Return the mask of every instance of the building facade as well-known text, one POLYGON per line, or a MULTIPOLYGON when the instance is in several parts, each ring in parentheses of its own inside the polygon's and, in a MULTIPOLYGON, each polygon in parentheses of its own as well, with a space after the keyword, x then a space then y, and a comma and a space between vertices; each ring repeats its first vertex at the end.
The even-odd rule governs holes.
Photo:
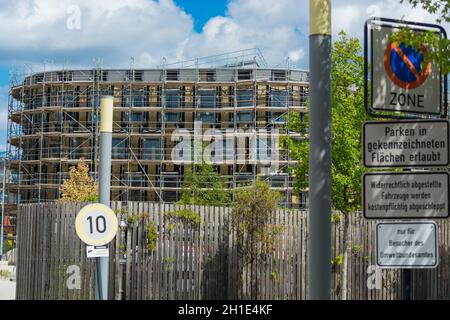
MULTIPOLYGON (((71 166, 76 165, 82 157, 89 165, 94 178, 98 170, 99 124, 99 108, 101 96, 114 96, 112 175, 112 201, 152 201, 173 202, 179 199, 182 189, 184 172, 191 169, 195 159, 180 161, 173 157, 186 135, 198 139, 199 134, 203 150, 205 144, 220 142, 224 147, 221 155, 224 160, 213 162, 214 167, 221 176, 227 188, 235 188, 252 181, 259 175, 284 195, 285 206, 298 207, 305 201, 293 192, 293 179, 287 167, 294 162, 289 156, 289 150, 283 150, 278 139, 285 135, 300 135, 287 129, 285 123, 294 112, 303 117, 307 111, 306 102, 308 95, 308 72, 285 69, 263 69, 252 66, 241 68, 230 67, 206 69, 193 68, 130 70, 67 70, 33 73, 12 84, 10 89, 8 130, 9 178, 8 190, 10 202, 21 203, 50 201, 60 198, 60 188, 71 166), (267 153, 258 152, 267 146, 267 153), (276 161, 275 169, 267 170, 276 161)), ((210 154, 217 156, 217 150, 210 154)))

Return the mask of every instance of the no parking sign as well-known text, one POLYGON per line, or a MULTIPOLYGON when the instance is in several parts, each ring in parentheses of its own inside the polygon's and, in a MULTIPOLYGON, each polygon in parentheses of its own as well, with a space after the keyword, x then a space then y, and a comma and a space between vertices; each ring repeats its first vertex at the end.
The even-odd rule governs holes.
MULTIPOLYGON (((445 93, 446 86, 442 80, 439 66, 425 60, 425 52, 432 49, 426 47, 416 48, 407 43, 399 43, 390 41, 390 35, 400 30, 404 25, 393 20, 385 19, 377 20, 373 19, 366 27, 366 38, 370 36, 370 41, 366 41, 366 67, 370 63, 370 77, 366 68, 366 95, 369 95, 368 82, 370 78, 370 99, 367 97, 368 110, 374 113, 378 111, 387 111, 417 114, 431 114, 438 115, 443 114, 443 105, 446 98, 445 93), (370 52, 367 47, 368 42, 370 46, 370 52)), ((413 23, 408 22, 407 26, 414 32, 418 33, 432 30, 442 37, 446 37, 445 32, 438 26, 413 23)))

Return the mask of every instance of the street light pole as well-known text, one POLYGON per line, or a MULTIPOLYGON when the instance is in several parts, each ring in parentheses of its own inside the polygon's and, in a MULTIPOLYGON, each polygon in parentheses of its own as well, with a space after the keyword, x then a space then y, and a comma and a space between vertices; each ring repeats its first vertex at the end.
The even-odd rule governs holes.
POLYGON ((310 125, 309 180, 310 215, 309 232, 309 283, 310 287, 309 298, 313 300, 330 300, 331 296, 331 171, 331 58, 331 0, 310 0, 310 29, 309 48, 310 70, 310 125))
MULTIPOLYGON (((99 173, 99 202, 109 207, 110 207, 110 196, 111 174, 112 137, 113 111, 113 96, 103 96, 101 100, 100 139, 100 150, 99 173)), ((108 265, 109 257, 96 257, 97 285, 96 295, 98 300, 108 300, 108 265)))

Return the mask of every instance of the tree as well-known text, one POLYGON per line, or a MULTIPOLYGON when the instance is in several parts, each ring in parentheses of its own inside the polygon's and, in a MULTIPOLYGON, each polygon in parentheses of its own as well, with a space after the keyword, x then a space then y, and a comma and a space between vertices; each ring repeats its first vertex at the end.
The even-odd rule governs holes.
POLYGON ((278 192, 271 190, 270 186, 267 182, 257 179, 252 185, 235 190, 235 201, 232 212, 232 228, 235 233, 236 244, 238 255, 243 262, 243 268, 241 276, 241 281, 243 286, 252 285, 252 299, 256 298, 257 294, 257 280, 254 276, 246 284, 244 274, 249 274, 249 268, 256 267, 260 261, 264 259, 273 252, 275 240, 282 230, 280 226, 270 224, 270 217, 273 212, 278 206, 282 198, 278 192))
POLYGON ((61 187, 61 196, 60 201, 67 202, 71 201, 78 202, 92 202, 98 200, 98 183, 93 179, 89 175, 89 168, 84 159, 80 159, 80 161, 77 166, 72 166, 69 171, 69 179, 64 180, 63 184, 61 187))
MULTIPOLYGON (((406 0, 410 4, 415 8, 420 4, 422 8, 432 14, 438 14, 437 23, 446 22, 450 22, 450 2, 447 0, 406 0)), ((401 4, 406 1, 404 0, 400 0, 401 4)))
MULTIPOLYGON (((444 75, 450 73, 450 40, 440 36, 433 31, 431 31, 420 33, 414 32, 408 27, 404 27, 398 32, 392 34, 390 38, 391 41, 403 42, 413 46, 417 51, 424 47, 428 50, 422 51, 424 55, 423 68, 429 62, 440 66, 441 72, 444 75)), ((450 2, 447 0, 400 0, 401 3, 408 2, 414 8, 420 5, 420 6, 431 14, 438 14, 437 23, 450 22, 450 2)))
MULTIPOLYGON (((361 178, 366 169, 362 166, 361 150, 361 126, 369 118, 364 109, 364 62, 361 44, 357 38, 348 38, 345 32, 341 31, 338 40, 333 44, 332 53, 332 177, 332 201, 333 209, 342 213, 344 224, 344 251, 338 260, 342 260, 341 285, 341 299, 347 299, 347 293, 346 286, 348 257, 350 253, 349 234, 349 215, 359 210, 361 205, 361 178)), ((308 187, 309 149, 309 143, 307 139, 300 141, 287 137, 282 141, 291 151, 291 156, 299 161, 297 166, 291 168, 297 179, 295 187, 298 192, 303 191, 308 187)), ((288 125, 291 130, 295 130, 301 133, 307 133, 307 123, 301 123, 299 116, 294 114, 288 121, 288 125)), ((332 217, 335 222, 341 222, 337 215, 332 217)))
POLYGON ((226 190, 219 174, 215 171, 213 166, 204 162, 200 163, 202 164, 194 165, 193 169, 184 174, 183 189, 179 203, 184 204, 208 205, 223 206, 230 203, 230 193, 226 190))

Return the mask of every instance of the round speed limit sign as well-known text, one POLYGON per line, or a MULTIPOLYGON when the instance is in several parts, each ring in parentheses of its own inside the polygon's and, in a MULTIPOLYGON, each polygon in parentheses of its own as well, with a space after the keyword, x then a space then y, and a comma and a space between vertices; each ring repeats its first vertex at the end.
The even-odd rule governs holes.
POLYGON ((82 241, 91 246, 101 246, 110 242, 116 235, 118 227, 118 221, 116 216, 112 209, 103 204, 95 203, 97 204, 90 204, 82 208, 77 215, 75 222, 76 233, 82 241))

